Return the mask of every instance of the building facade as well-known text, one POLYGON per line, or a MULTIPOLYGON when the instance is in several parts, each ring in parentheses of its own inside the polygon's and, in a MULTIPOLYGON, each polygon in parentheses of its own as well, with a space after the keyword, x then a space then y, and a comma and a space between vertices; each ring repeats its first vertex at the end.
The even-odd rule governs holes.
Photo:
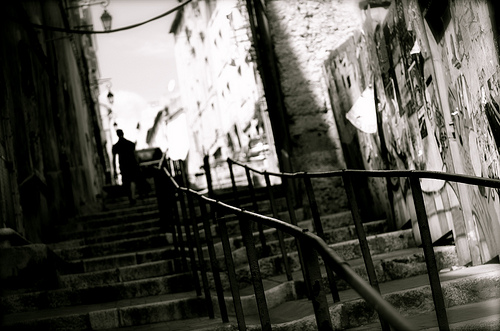
POLYGON ((95 42, 91 36, 50 30, 50 26, 68 29, 88 27, 91 21, 88 11, 78 7, 70 10, 69 3, 57 1, 20 1, 7 6, 2 12, 1 46, 2 62, 2 96, 0 136, 0 175, 1 228, 10 228, 32 242, 41 242, 49 239, 51 227, 66 222, 72 217, 98 208, 104 183, 105 153, 102 143, 102 128, 97 99, 98 89, 97 79, 98 71, 94 50, 95 42))
MULTIPOLYGON (((498 130, 498 94, 497 81, 499 60, 496 19, 499 9, 489 1, 468 2, 462 1, 436 3, 431 1, 393 1, 389 7, 365 11, 365 26, 331 53, 325 64, 332 100, 342 100, 336 109, 337 123, 347 162, 358 163, 366 169, 398 169, 438 171, 498 179, 498 145, 495 137, 498 130), (363 99, 363 93, 370 93, 371 102, 365 104, 365 109, 357 109, 355 105, 363 99)), ((498 193, 495 189, 428 179, 421 182, 433 242, 452 236, 457 248, 461 264, 481 264, 489 261, 500 254, 498 236, 500 232, 498 193)), ((411 224, 418 242, 420 238, 410 186, 407 178, 394 178, 386 183, 370 183, 372 190, 378 192, 386 191, 389 211, 397 228, 411 224)))
MULTIPOLYGON (((176 34, 176 49, 188 123, 192 131, 193 155, 197 155, 196 167, 202 164, 202 156, 207 154, 216 159, 223 155, 238 156, 233 137, 241 139, 246 123, 252 123, 251 108, 240 102, 242 91, 248 92, 249 84, 234 91, 239 82, 249 83, 252 79, 241 79, 239 61, 245 58, 253 67, 257 93, 254 101, 265 100, 265 113, 269 121, 267 136, 272 136, 280 170, 325 171, 345 168, 370 169, 412 169, 440 171, 494 178, 498 178, 499 160, 498 81, 498 5, 491 1, 435 1, 429 0, 361 1, 248 0, 244 1, 192 1, 178 15, 171 31, 176 34), (234 12, 244 18, 241 26, 248 25, 244 39, 235 43, 238 28, 234 12)), ((498 222, 500 209, 497 190, 424 179, 422 183, 433 241, 453 237, 462 263, 484 263, 498 256, 500 227, 498 222)), ((369 206, 366 217, 388 217, 395 228, 412 226, 418 242, 419 234, 408 183, 404 178, 390 181, 372 179, 358 185, 363 204, 369 206)), ((348 207, 340 180, 318 180, 314 183, 323 213, 348 207)))
POLYGON ((225 186, 230 185, 226 159, 230 158, 252 164, 258 168, 277 169, 278 164, 274 148, 274 142, 265 100, 255 61, 252 55, 251 32, 243 1, 230 1, 195 1, 183 7, 178 13, 170 31, 175 35, 175 48, 181 97, 187 122, 190 128, 190 144, 187 164, 191 179, 195 181, 202 166, 204 157, 208 155, 214 170, 214 186, 225 186))

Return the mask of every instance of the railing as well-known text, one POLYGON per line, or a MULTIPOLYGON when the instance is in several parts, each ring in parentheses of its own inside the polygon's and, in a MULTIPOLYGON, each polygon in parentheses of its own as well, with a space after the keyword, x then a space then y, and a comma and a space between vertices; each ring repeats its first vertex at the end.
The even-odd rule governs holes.
MULTIPOLYGON (((378 313, 385 326, 389 325, 398 330, 415 330, 398 311, 382 298, 379 292, 355 273, 352 268, 334 252, 320 236, 299 227, 295 224, 290 224, 274 217, 269 217, 234 206, 203 195, 190 188, 186 176, 181 176, 186 187, 180 186, 173 177, 171 163, 164 163, 155 177, 160 215, 169 225, 168 231, 174 234, 174 243, 179 252, 182 267, 192 271, 197 296, 202 296, 202 290, 207 304, 209 318, 215 317, 210 288, 200 235, 199 220, 202 222, 211 270, 216 291, 221 319, 226 324, 229 320, 211 228, 211 223, 219 226, 226 268, 233 300, 234 309, 239 330, 246 330, 246 326, 235 268, 225 220, 220 215, 235 215, 238 219, 242 237, 244 243, 262 329, 271 331, 271 323, 253 235, 251 222, 257 222, 258 226, 267 226, 292 236, 297 241, 306 287, 312 289, 309 293, 312 303, 317 325, 319 330, 333 330, 325 289, 322 283, 319 255, 330 271, 334 272, 360 294, 378 313), (188 254, 191 265, 189 269, 186 253, 188 254), (200 276, 203 287, 200 286, 200 276), (196 262, 195 251, 197 256, 198 262, 196 262)), ((279 174, 263 173, 266 179, 266 184, 270 187, 269 175, 275 175, 285 177, 301 177, 305 174, 279 174)), ((293 223, 294 217, 293 205, 289 204, 289 211, 293 223)), ((287 261, 284 245, 280 244, 282 253, 286 256, 282 261, 287 261)), ((310 174, 307 176, 321 176, 324 174, 310 174)), ((290 271, 286 270, 289 279, 291 279, 290 271)), ((213 196, 213 192, 209 186, 209 194, 213 196)), ((338 301, 338 294, 334 295, 334 300, 338 301)), ((274 216, 276 216, 276 209, 272 207, 274 216)), ((272 190, 269 190, 272 205, 272 190)), ((207 172, 208 182, 211 175, 207 172)))
MULTIPOLYGON (((288 189, 291 180, 302 179, 304 185, 314 223, 315 230, 319 238, 323 238, 323 232, 320 215, 311 181, 314 178, 322 178, 341 177, 343 181, 345 192, 347 196, 369 281, 375 292, 380 293, 379 287, 364 228, 353 183, 356 178, 376 177, 389 179, 396 177, 405 177, 409 179, 415 208, 430 285, 439 328, 441 331, 449 330, 449 326, 444 299, 439 277, 439 272, 435 258, 429 225, 421 186, 420 179, 430 179, 448 181, 465 184, 495 188, 500 189, 500 180, 472 176, 430 171, 406 170, 344 170, 309 173, 304 172, 290 173, 275 173, 253 169, 242 163, 228 159, 229 170, 232 181, 234 196, 237 197, 237 188, 234 181, 233 170, 233 165, 243 167, 247 173, 248 187, 254 199, 251 171, 252 173, 264 176, 269 193, 270 187, 269 176, 275 176, 281 179, 290 214, 291 224, 296 225, 288 189)), ((338 272, 336 263, 325 263, 329 283, 334 302, 339 300, 338 294, 331 269, 344 279, 345 275, 338 272)), ((378 310, 383 330, 390 330, 386 322, 392 323, 384 313, 378 310)), ((308 268, 305 264, 306 259, 302 256, 300 259, 303 270, 308 268)), ((365 299, 372 304, 361 292, 359 288, 353 286, 365 299)), ((300 239, 298 245, 300 255, 301 248, 300 239)), ((209 173, 209 168, 205 166, 205 171, 209 173)), ((272 195, 270 196, 271 206, 273 203, 272 195)), ((322 257, 326 252, 320 252, 322 257)), ((286 260, 286 253, 284 253, 284 260, 286 260)), ((211 181, 207 180, 209 187, 211 181)), ((281 228, 273 226, 280 230, 281 228)))

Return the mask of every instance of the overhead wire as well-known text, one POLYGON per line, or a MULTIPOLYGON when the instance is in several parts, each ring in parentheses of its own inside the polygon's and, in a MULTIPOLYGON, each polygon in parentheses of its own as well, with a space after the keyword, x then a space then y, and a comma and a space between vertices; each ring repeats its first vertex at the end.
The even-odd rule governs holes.
POLYGON ((102 34, 113 33, 127 30, 141 26, 148 23, 164 17, 180 9, 192 1, 193 0, 186 0, 186 1, 162 14, 142 22, 127 26, 115 29, 104 31, 86 30, 70 29, 39 24, 32 23, 30 24, 36 28, 55 31, 78 34, 102 34))

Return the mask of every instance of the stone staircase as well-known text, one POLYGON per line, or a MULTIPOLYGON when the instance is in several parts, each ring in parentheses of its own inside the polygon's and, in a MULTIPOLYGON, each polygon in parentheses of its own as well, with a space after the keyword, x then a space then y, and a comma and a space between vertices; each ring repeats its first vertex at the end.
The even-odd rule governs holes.
MULTIPOLYGON (((131 208, 124 197, 109 197, 106 202, 106 211, 82 217, 56 230, 54 242, 48 245, 60 261, 55 285, 36 288, 29 286, 4 291, 0 303, 2 313, 1 330, 108 330, 129 328, 135 330, 204 330, 237 329, 229 284, 224 272, 221 273, 225 299, 231 323, 221 323, 218 304, 210 271, 211 293, 216 318, 209 319, 206 299, 195 292, 193 273, 184 267, 173 242, 173 235, 165 231, 165 224, 161 224, 156 197, 150 195, 131 208)), ((384 219, 364 223, 382 295, 421 330, 437 327, 422 249, 416 246, 411 229, 388 232, 384 219)), ((479 325, 486 330, 500 330, 500 266, 495 264, 466 268, 457 266, 455 246, 434 247, 447 306, 450 312, 449 321, 458 329, 479 325), (467 316, 462 311, 476 312, 474 316, 467 316)), ((293 271, 293 281, 287 280, 275 230, 266 228, 265 234, 269 255, 264 257, 262 245, 257 244, 257 249, 273 330, 317 330, 312 305, 307 296, 294 239, 285 236, 289 262, 293 271)), ((334 303, 331 295, 328 296, 334 330, 351 329, 370 330, 380 328, 376 314, 345 281, 336 278, 341 302, 334 303)), ((341 211, 332 215, 322 216, 326 242, 359 274, 367 279, 350 212, 341 211)), ((261 329, 249 270, 237 220, 231 214, 223 218, 227 225, 240 288, 246 325, 251 330, 261 329)), ((225 270, 224 258, 217 225, 212 224, 211 229, 221 270, 225 270)), ((300 227, 314 231, 313 224, 302 208, 296 211, 300 227)), ((280 218, 287 221, 288 217, 282 197, 279 201, 280 218)), ((259 204, 259 212, 269 214, 269 202, 262 200, 259 204)), ((259 238, 254 221, 255 238, 259 238)), ((205 238, 204 232, 200 231, 201 240, 205 238)), ((204 251, 208 268, 208 253, 204 251)), ((252 209, 247 202, 245 208, 252 209)))

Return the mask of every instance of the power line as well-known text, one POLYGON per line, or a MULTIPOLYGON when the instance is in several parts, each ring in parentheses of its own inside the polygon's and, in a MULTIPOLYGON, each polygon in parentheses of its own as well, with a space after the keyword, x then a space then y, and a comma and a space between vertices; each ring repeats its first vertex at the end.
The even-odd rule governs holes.
POLYGON ((78 34, 102 34, 118 32, 135 28, 148 23, 166 16, 180 9, 184 6, 193 0, 186 0, 185 2, 175 7, 160 15, 139 23, 120 28, 110 30, 106 31, 82 30, 69 29, 57 27, 50 26, 39 24, 31 23, 31 25, 37 28, 54 31, 64 32, 78 34))

